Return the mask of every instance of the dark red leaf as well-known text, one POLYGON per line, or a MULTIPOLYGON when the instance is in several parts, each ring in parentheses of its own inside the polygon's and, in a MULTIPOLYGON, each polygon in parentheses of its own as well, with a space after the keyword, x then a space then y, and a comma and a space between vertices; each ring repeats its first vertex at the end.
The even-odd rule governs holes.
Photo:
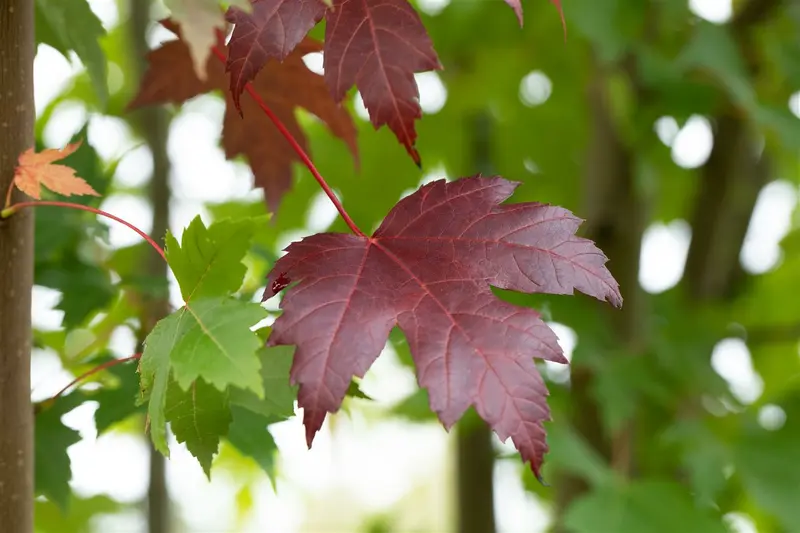
POLYGON ((300 384, 298 401, 303 410, 308 446, 329 412, 338 411, 353 375, 362 377, 383 349, 391 329, 398 324, 407 337, 420 385, 429 391, 431 407, 448 430, 471 404, 504 441, 509 436, 537 475, 547 447, 542 423, 549 419, 545 385, 534 364, 533 357, 566 363, 554 333, 534 310, 512 305, 493 296, 490 286, 527 292, 572 294, 575 289, 620 307, 622 301, 617 284, 605 266, 606 256, 590 241, 573 235, 582 221, 563 208, 536 203, 502 204, 519 184, 499 178, 470 177, 449 183, 437 180, 397 203, 372 237, 330 233, 314 235, 290 245, 269 274, 266 299, 288 279, 298 283, 287 291, 280 305, 284 312, 274 323, 270 345, 297 345, 290 379, 300 384))
POLYGON ((442 69, 430 39, 417 13, 406 0, 334 0, 333 9, 327 10, 324 61, 325 79, 336 101, 340 103, 354 83, 360 91, 373 125, 377 128, 385 124, 391 129, 418 165, 420 160, 415 148, 416 134, 414 122, 422 116, 414 73, 442 69))
MULTIPOLYGON (((171 102, 179 104, 198 95, 219 89, 226 95, 226 109, 221 143, 229 160, 241 155, 246 157, 254 175, 256 186, 263 188, 268 206, 272 211, 276 210, 282 197, 291 186, 292 164, 299 159, 272 123, 249 97, 242 102, 244 117, 237 112, 231 96, 226 89, 228 85, 223 64, 214 56, 209 57, 207 64, 207 78, 204 82, 197 77, 187 46, 182 40, 166 42, 148 55, 149 67, 142 80, 138 93, 128 108, 171 102)), ((304 149, 308 152, 307 140, 295 116, 296 107, 304 108, 322 120, 335 135, 345 141, 358 165, 355 124, 345 108, 336 104, 331 98, 323 78, 308 69, 302 59, 305 54, 322 51, 322 43, 306 37, 282 62, 270 61, 255 78, 253 86, 304 149)), ((164 26, 180 36, 179 28, 172 21, 163 21, 164 26)))
POLYGON ((226 68, 230 73, 230 91, 237 109, 241 112, 240 97, 247 83, 253 80, 257 74, 271 58, 283 61, 305 37, 308 33, 323 17, 326 7, 320 0, 250 0, 252 5, 252 13, 231 6, 226 15, 226 19, 235 25, 229 44, 229 54, 226 68))

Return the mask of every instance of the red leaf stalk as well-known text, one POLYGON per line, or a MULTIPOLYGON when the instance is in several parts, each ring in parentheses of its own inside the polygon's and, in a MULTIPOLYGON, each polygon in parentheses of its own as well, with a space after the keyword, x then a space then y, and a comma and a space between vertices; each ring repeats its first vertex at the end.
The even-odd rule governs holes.
POLYGON ((77 377, 47 401, 47 402, 51 402, 63 395, 69 389, 81 381, 101 371, 120 364, 140 359, 142 354, 138 353, 128 357, 120 359, 114 359, 101 364, 93 368, 77 377))
POLYGON ((31 201, 18 203, 0 211, 0 219, 9 217, 15 212, 23 208, 43 206, 52 206, 70 208, 90 212, 108 218, 124 225, 134 231, 139 235, 167 262, 164 250, 146 233, 134 225, 116 216, 102 210, 79 204, 57 201, 31 201))
MULTIPOLYGON (((355 223, 346 211, 340 201, 315 166, 309 156, 282 122, 274 113, 255 90, 249 81, 244 88, 248 93, 275 125, 280 132, 289 143, 295 152, 314 177, 336 208, 338 212, 350 229, 357 235, 362 237, 366 236, 355 223)), ((222 52, 218 46, 214 46, 212 50, 216 57, 225 64, 227 61, 226 55, 222 52)))

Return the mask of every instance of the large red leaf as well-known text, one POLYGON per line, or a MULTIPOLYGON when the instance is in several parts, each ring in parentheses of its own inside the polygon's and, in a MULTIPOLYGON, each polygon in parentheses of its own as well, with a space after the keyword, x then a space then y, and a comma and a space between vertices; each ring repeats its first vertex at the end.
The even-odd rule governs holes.
POLYGON ((235 105, 240 109, 240 97, 247 83, 253 80, 257 74, 271 58, 283 61, 305 37, 308 33, 323 17, 326 7, 322 0, 251 0, 252 13, 231 6, 226 15, 226 19, 235 25, 229 44, 229 54, 226 68, 230 73, 230 89, 235 105))
POLYGON ((332 9, 327 11, 324 59, 324 75, 335 101, 340 102, 354 83, 359 89, 373 125, 377 128, 385 124, 392 130, 419 166, 421 160, 415 148, 416 134, 414 122, 422 116, 414 73, 442 69, 430 39, 417 13, 406 0, 334 0, 332 9))
POLYGON ((303 409, 308 446, 329 412, 338 411, 353 375, 363 376, 382 350, 393 327, 398 324, 408 339, 420 386, 428 389, 432 408, 448 430, 471 404, 504 441, 509 436, 537 475, 547 448, 542 422, 549 419, 545 385, 534 364, 533 357, 566 363, 555 335, 534 310, 512 305, 493 296, 490 286, 527 292, 572 294, 575 289, 620 307, 622 301, 617 284, 605 266, 606 257, 591 241, 574 236, 581 221, 563 208, 535 203, 499 205, 511 195, 518 184, 499 178, 471 177, 452 182, 436 181, 397 203, 372 237, 329 233, 314 235, 290 245, 271 271, 265 299, 295 281, 280 303, 284 313, 275 321, 269 343, 297 345, 290 379, 300 384, 298 402, 303 409))
MULTIPOLYGON (((300 160, 276 128, 251 99, 242 101, 243 117, 238 112, 230 93, 226 90, 228 85, 223 64, 214 56, 209 57, 206 69, 208 77, 204 82, 197 77, 187 46, 182 40, 169 41, 148 55, 149 67, 141 83, 138 93, 128 108, 167 103, 181 103, 198 95, 214 90, 221 90, 226 98, 226 110, 221 143, 229 160, 243 154, 247 158, 254 175, 256 185, 264 189, 267 203, 271 210, 276 210, 284 193, 291 188, 292 163, 300 160)), ((322 43, 306 37, 282 63, 272 59, 258 75, 252 85, 286 126, 301 146, 308 152, 307 140, 294 115, 296 107, 304 108, 321 119, 335 135, 346 142, 357 162, 356 128, 348 112, 331 99, 323 78, 308 69, 302 59, 305 54, 322 51, 322 43)), ((165 21, 164 26, 180 36, 179 28, 172 22, 165 21)))

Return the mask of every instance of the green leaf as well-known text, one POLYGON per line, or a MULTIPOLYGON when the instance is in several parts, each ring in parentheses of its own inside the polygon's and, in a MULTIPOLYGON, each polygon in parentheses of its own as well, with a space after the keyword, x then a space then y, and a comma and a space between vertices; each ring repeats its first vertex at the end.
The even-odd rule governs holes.
POLYGON ((601 486, 573 503, 567 511, 563 523, 572 533, 606 533, 610 532, 647 533, 726 533, 727 529, 719 518, 694 506, 685 488, 674 482, 651 480, 642 480, 626 484, 618 483, 601 486))
POLYGON ((164 412, 168 379, 171 372, 179 385, 186 391, 197 378, 202 378, 222 392, 229 385, 251 390, 260 398, 265 395, 260 373, 260 362, 257 353, 262 344, 256 333, 249 329, 268 315, 260 305, 231 299, 205 299, 193 303, 191 308, 183 307, 159 322, 147 338, 140 365, 142 389, 145 397, 151 398, 148 410, 151 426, 151 437, 157 449, 167 455, 164 412))
POLYGON ((222 390, 229 385, 251 390, 260 398, 264 396, 264 387, 260 374, 260 361, 256 352, 263 346, 258 336, 249 329, 269 314, 258 304, 230 299, 205 299, 193 303, 176 312, 180 317, 181 335, 171 347, 170 357, 175 378, 182 388, 187 388, 191 382, 200 377, 222 390))
POLYGON ((131 288, 139 294, 156 299, 169 299, 169 283, 165 276, 151 275, 143 272, 142 265, 156 254, 147 242, 140 242, 131 246, 116 249, 105 262, 106 266, 118 274, 120 278, 118 286, 122 288, 131 288))
POLYGON ((429 398, 427 390, 420 388, 393 407, 391 412, 395 415, 415 422, 428 422, 436 420, 436 414, 430 409, 429 398))
POLYGON ((64 316, 62 326, 68 329, 72 329, 81 325, 88 318, 109 305, 116 295, 115 288, 112 284, 107 271, 93 264, 87 263, 69 252, 57 265, 52 264, 44 265, 40 263, 36 270, 36 281, 44 286, 61 291, 62 296, 56 307, 64 312, 64 316))
POLYGON ((145 348, 142 355, 139 366, 142 401, 149 399, 148 411, 151 439, 156 449, 168 457, 169 453, 166 438, 166 421, 164 412, 167 396, 167 388, 170 372, 170 352, 180 338, 182 331, 181 314, 176 312, 159 321, 147 337, 145 341, 145 348))
POLYGON ((725 469, 731 462, 731 452, 726 441, 715 435, 707 425, 696 419, 683 419, 676 422, 673 427, 663 433, 664 442, 674 442, 680 445, 682 449, 681 460, 690 479, 693 494, 696 502, 703 505, 715 505, 717 495, 724 489, 726 482, 725 469))
POLYGON ((95 496, 84 499, 72 495, 69 504, 69 513, 65 511, 53 502, 49 501, 35 501, 35 531, 43 533, 93 533, 92 518, 102 514, 115 514, 124 509, 124 505, 106 496, 95 496))
POLYGON ((219 448, 220 437, 227 433, 231 420, 231 415, 227 395, 199 378, 185 390, 178 386, 174 381, 170 381, 167 392, 167 407, 164 413, 178 442, 186 444, 187 448, 198 460, 209 479, 212 460, 219 448))
POLYGON ((143 407, 137 404, 137 396, 140 390, 134 362, 111 367, 105 371, 114 376, 116 383, 116 387, 105 386, 90 396, 91 400, 98 402, 99 406, 94 415, 96 426, 98 433, 102 433, 116 423, 124 420, 135 413, 144 411, 143 407))
POLYGON ((549 476, 551 469, 570 472, 583 477, 594 487, 610 484, 613 479, 613 471, 604 459, 571 427, 565 424, 550 424, 548 428, 548 434, 547 438, 550 449, 545 467, 544 476, 546 480, 549 476))
POLYGON ((57 504, 65 511, 71 495, 69 484, 71 477, 71 464, 67 451, 69 447, 81 440, 80 433, 62 424, 61 417, 86 401, 86 396, 78 390, 68 395, 38 405, 35 420, 35 490, 57 504))
POLYGON ((294 413, 294 402, 297 396, 297 387, 290 385, 289 377, 295 346, 276 346, 274 347, 262 347, 258 353, 261 364, 260 373, 264 391, 264 397, 260 398, 250 391, 238 389, 231 389, 231 402, 247 409, 254 413, 269 417, 275 416, 283 418, 291 417, 294 413))
POLYGON ((676 62, 681 68, 698 68, 706 70, 716 76, 721 84, 739 104, 750 105, 755 102, 755 93, 750 83, 744 63, 737 46, 726 27, 706 22, 699 22, 696 27, 696 32, 693 38, 682 52, 676 62))
POLYGON ((364 399, 372 401, 373 399, 362 391, 359 384, 355 381, 351 380, 350 384, 346 392, 346 396, 355 398, 364 399))
POLYGON ((40 40, 52 46, 63 54, 68 50, 74 50, 87 69, 95 91, 102 106, 105 107, 108 99, 107 72, 107 62, 99 41, 106 33, 100 21, 92 11, 86 0, 36 0, 37 21, 47 21, 47 27, 39 36, 40 40))
POLYGON ((250 410, 235 405, 231 407, 232 420, 227 437, 230 443, 243 454, 252 458, 267 473, 274 486, 275 472, 275 455, 277 447, 272 436, 267 428, 268 424, 282 420, 274 416, 266 416, 255 413, 250 410))
MULTIPOLYGON (((95 259, 97 247, 95 237, 104 235, 108 229, 98 221, 96 215, 81 211, 49 208, 40 210, 35 219, 35 283, 55 289, 63 294, 56 308, 65 312, 63 326, 72 329, 82 324, 94 313, 102 310, 112 302, 116 293, 109 273, 98 266, 95 259)), ((96 151, 85 141, 81 148, 66 158, 63 163, 72 168, 101 194, 107 190, 109 178, 96 151)), ((74 197, 74 203, 96 206, 100 203, 99 197, 74 197)), ((86 140, 89 126, 85 125, 70 141, 86 140)), ((38 142, 37 149, 45 148, 38 142)))
POLYGON ((225 296, 239 289, 246 273, 246 267, 241 262, 248 250, 259 219, 224 220, 213 224, 207 229, 198 215, 190 224, 183 233, 180 246, 172 234, 168 233, 166 239, 166 253, 169 264, 179 283, 184 301, 209 297, 225 296))
POLYGON ((620 29, 619 14, 622 10, 620 0, 608 0, 604 2, 599 2, 592 0, 577 0, 568 4, 567 20, 590 40, 596 46, 596 50, 602 62, 610 62, 615 60, 622 54, 629 43, 620 29))
POLYGON ((800 521, 800 507, 798 503, 797 490, 800 485, 800 424, 796 423, 800 410, 787 410, 787 424, 779 430, 769 431, 755 425, 737 447, 735 455, 735 465, 744 485, 751 496, 760 507, 780 520, 786 531, 794 531, 800 521))

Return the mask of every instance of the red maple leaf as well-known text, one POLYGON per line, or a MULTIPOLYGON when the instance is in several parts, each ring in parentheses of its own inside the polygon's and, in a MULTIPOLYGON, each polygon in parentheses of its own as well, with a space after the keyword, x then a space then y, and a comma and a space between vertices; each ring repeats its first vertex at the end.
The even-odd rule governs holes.
MULTIPOLYGON (((197 77, 188 48, 181 39, 167 42, 148 55, 149 68, 142 80, 138 94, 129 105, 131 109, 146 105, 169 103, 182 103, 195 96, 215 90, 221 90, 226 97, 226 108, 222 136, 222 144, 228 160, 244 154, 254 174, 256 185, 264 189, 267 203, 271 210, 276 210, 284 193, 291 188, 292 163, 299 160, 280 133, 251 99, 246 99, 241 103, 245 114, 241 117, 228 90, 224 64, 212 55, 207 62, 207 78, 204 82, 197 77)), ((356 128, 348 112, 331 99, 323 78, 308 69, 302 59, 305 54, 322 51, 322 43, 306 37, 283 62, 269 61, 253 82, 254 88, 286 126, 303 149, 309 152, 307 140, 295 117, 295 107, 302 107, 320 118, 335 135, 346 142, 357 162, 356 128)), ((164 20, 163 25, 180 37, 178 25, 164 20)))
POLYGON ((330 233, 317 234, 291 244, 270 273, 264 299, 295 281, 280 303, 283 313, 274 323, 269 345, 297 345, 291 373, 292 382, 299 383, 298 405, 303 408, 308 446, 329 412, 338 411, 353 375, 362 377, 384 347, 391 329, 397 324, 406 334, 421 387, 428 389, 431 407, 448 430, 471 404, 503 441, 509 437, 537 475, 547 448, 543 423, 550 415, 546 401, 547 391, 532 358, 567 363, 555 335, 536 311, 507 303, 493 296, 490 286, 532 293, 572 294, 575 289, 620 307, 622 303, 618 285, 605 266, 607 258, 591 241, 574 236, 582 221, 563 208, 536 203, 502 204, 519 184, 499 177, 485 178, 478 176, 448 183, 442 180, 429 184, 397 203, 372 237, 330 233))
POLYGON ((406 0, 334 0, 332 9, 327 11, 324 60, 324 76, 336 102, 341 102, 354 83, 360 91, 372 123, 376 129, 385 124, 392 130, 417 164, 421 164, 418 152, 415 148, 416 134, 414 122, 422 116, 414 73, 442 69, 441 64, 418 14, 406 0))
POLYGON ((283 61, 305 37, 308 33, 323 17, 326 7, 322 0, 250 0, 252 7, 252 13, 231 6, 226 15, 227 21, 235 25, 229 44, 229 54, 226 68, 230 73, 230 90, 235 104, 240 111, 240 97, 248 81, 252 81, 269 59, 274 58, 283 61))

